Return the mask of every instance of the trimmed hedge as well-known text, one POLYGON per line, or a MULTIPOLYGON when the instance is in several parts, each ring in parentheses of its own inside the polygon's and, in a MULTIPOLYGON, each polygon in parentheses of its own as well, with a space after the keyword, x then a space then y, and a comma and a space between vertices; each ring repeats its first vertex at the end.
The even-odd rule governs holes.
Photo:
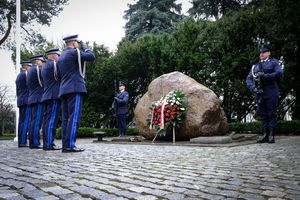
MULTIPOLYGON (((229 124, 229 128, 230 132, 235 131, 233 132, 242 133, 256 133, 260 132, 261 128, 260 127, 260 122, 256 121, 254 122, 246 123, 238 122, 234 122, 229 124)), ((294 120, 292 121, 279 121, 278 124, 277 129, 277 133, 283 135, 289 135, 291 134, 296 135, 300 135, 300 120, 294 120)), ((77 134, 77 138, 91 138, 95 137, 93 133, 94 132, 99 131, 106 132, 107 136, 118 136, 118 129, 116 128, 98 128, 80 127, 77 134)), ((128 128, 126 132, 126 135, 138 135, 138 130, 135 128, 128 128)), ((60 127, 56 131, 56 139, 61 139, 62 137, 62 132, 60 127)))
MULTIPOLYGON (((291 134, 296 135, 300 135, 300 120, 295 120, 291 121, 280 121, 278 122, 277 131, 278 134, 287 135, 291 134)), ((256 133, 260 132, 261 128, 260 127, 260 122, 256 121, 255 122, 245 123, 238 122, 230 123, 229 125, 229 129, 230 131, 234 131, 239 133, 243 132, 244 133, 248 133, 246 132, 252 133, 252 132, 256 133)))
MULTIPOLYGON (((75 137, 80 138, 91 138, 95 137, 93 133, 94 132, 99 131, 106 132, 107 136, 118 136, 119 134, 119 130, 116 128, 93 128, 85 127, 81 127, 78 129, 77 136, 75 137)), ((133 128, 128 128, 126 131, 126 135, 137 135, 138 133, 137 129, 133 128)), ((56 131, 56 139, 61 139, 62 137, 62 129, 60 128, 59 127, 56 131)))

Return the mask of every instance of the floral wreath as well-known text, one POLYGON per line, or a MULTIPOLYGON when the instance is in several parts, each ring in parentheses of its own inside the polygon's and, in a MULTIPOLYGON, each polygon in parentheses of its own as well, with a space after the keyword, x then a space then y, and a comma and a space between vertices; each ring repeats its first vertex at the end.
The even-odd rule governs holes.
POLYGON ((158 101, 153 102, 150 108, 149 118, 147 119, 149 127, 150 130, 154 128, 157 132, 157 134, 164 135, 165 135, 165 130, 168 129, 173 128, 173 143, 175 140, 175 127, 179 127, 182 125, 182 121, 185 119, 187 110, 187 104, 185 100, 185 94, 180 90, 173 90, 163 97, 158 101))

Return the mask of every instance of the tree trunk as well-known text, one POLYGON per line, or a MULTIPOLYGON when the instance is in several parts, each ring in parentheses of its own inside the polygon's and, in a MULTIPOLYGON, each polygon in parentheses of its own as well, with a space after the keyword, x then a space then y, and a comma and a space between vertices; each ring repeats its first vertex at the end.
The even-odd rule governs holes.
POLYGON ((5 42, 9 35, 11 31, 12 25, 11 19, 12 13, 13 12, 9 12, 6 17, 7 17, 8 25, 7 31, 6 31, 4 35, 0 40, 0 46, 5 42))

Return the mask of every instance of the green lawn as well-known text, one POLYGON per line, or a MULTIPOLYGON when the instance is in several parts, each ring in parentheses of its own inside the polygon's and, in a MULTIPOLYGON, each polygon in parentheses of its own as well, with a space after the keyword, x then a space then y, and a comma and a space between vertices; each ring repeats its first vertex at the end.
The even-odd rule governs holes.
POLYGON ((15 138, 15 134, 11 133, 5 133, 2 135, 0 135, 0 140, 3 139, 14 139, 15 138))

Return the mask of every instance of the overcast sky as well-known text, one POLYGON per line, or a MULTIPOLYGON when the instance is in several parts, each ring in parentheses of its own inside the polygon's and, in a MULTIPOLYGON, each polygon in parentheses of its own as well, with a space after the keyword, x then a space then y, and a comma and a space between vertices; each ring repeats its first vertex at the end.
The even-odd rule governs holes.
MULTIPOLYGON (((59 16, 52 19, 52 24, 48 27, 42 27, 41 33, 46 36, 46 39, 55 43, 59 42, 65 35, 74 34, 79 34, 80 39, 85 41, 96 42, 99 44, 103 44, 108 47, 109 47, 110 51, 114 51, 118 43, 125 34, 124 32, 124 28, 126 21, 123 19, 124 11, 128 9, 127 4, 133 4, 135 0, 70 0, 69 3, 59 15, 59 16)), ((13 93, 15 90, 15 86, 14 82, 16 76, 14 67, 11 61, 11 52, 0 50, 0 84, 5 84, 10 86, 13 93)), ((177 2, 182 4, 182 13, 185 13, 191 5, 188 0, 178 0, 177 2)))

